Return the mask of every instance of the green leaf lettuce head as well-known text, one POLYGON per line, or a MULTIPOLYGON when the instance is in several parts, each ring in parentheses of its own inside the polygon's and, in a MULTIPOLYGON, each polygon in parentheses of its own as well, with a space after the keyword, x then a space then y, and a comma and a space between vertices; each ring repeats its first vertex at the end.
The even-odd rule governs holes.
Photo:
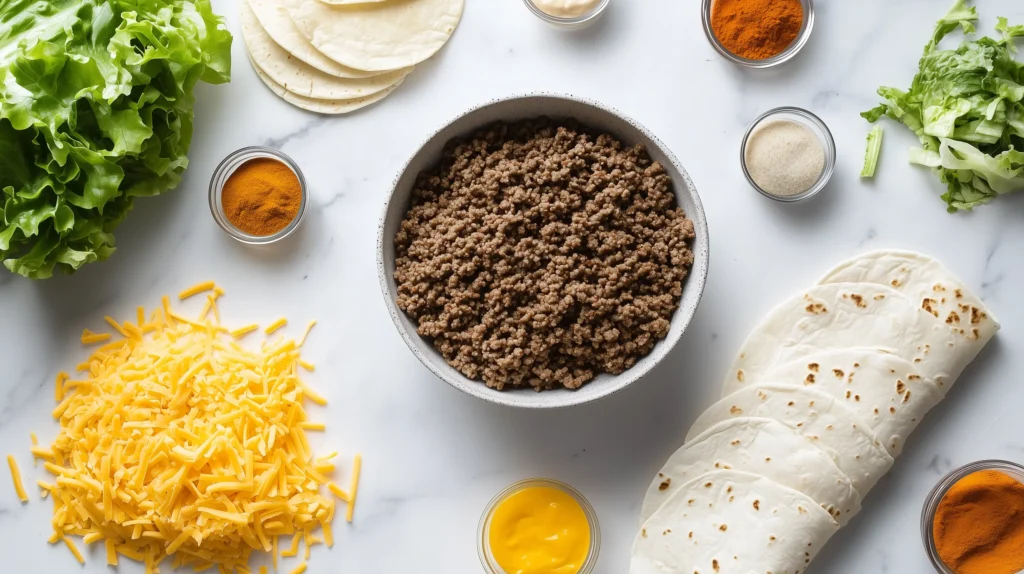
POLYGON ((1016 39, 1024 36, 1024 26, 1010 26, 1006 18, 1000 18, 995 30, 1001 34, 999 40, 988 37, 964 41, 955 49, 941 50, 938 43, 959 27, 967 34, 973 34, 978 16, 976 8, 967 6, 966 0, 958 0, 948 14, 940 20, 919 64, 919 70, 908 91, 883 86, 878 92, 885 102, 880 106, 861 115, 872 123, 885 116, 904 124, 918 136, 923 148, 912 150, 910 162, 934 168, 942 182, 947 185, 947 193, 942 196, 951 213, 987 203, 999 195, 1024 188, 1024 146, 1024 65, 1015 59, 1016 39))
POLYGON ((131 209, 135 198, 160 194, 178 184, 186 167, 193 126, 193 90, 197 82, 222 83, 229 81, 231 36, 207 0, 0 0, 0 259, 9 270, 30 278, 49 278, 55 269, 70 272, 88 263, 105 259, 114 251, 113 231, 131 209))

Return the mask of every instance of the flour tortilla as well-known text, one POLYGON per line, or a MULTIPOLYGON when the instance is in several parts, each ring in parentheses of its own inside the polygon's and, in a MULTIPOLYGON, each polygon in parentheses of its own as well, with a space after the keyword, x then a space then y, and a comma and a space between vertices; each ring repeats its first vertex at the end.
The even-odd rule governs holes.
POLYGON ((257 18, 247 2, 241 2, 241 12, 243 38, 248 49, 250 57, 265 74, 287 90, 298 95, 313 99, 336 100, 364 98, 385 90, 393 86, 407 75, 408 69, 366 78, 356 79, 340 78, 328 75, 295 58, 273 41, 261 26, 257 18))
MULTIPOLYGON (((283 0, 247 0, 259 23, 269 37, 283 49, 299 60, 329 75, 342 78, 362 78, 380 75, 381 71, 365 71, 347 67, 335 62, 317 50, 298 30, 289 15, 283 0)), ((390 70, 382 73, 394 71, 390 70)))
POLYGON ((742 347, 726 377, 726 389, 733 388, 733 381, 760 380, 773 368, 823 350, 863 346, 877 348, 908 360, 918 369, 941 386, 951 385, 973 357, 973 343, 919 307, 899 291, 882 285, 862 283, 839 283, 815 286, 777 307, 755 328, 742 347))
POLYGON ((416 65, 428 59, 444 46, 453 33, 461 18, 465 0, 396 0, 354 5, 329 5, 318 1, 298 0, 286 0, 289 13, 300 32, 320 51, 337 62, 352 68, 371 71, 396 69, 416 65))
POLYGON ((872 431, 852 410, 830 395, 810 387, 768 383, 762 383, 746 387, 712 405, 695 421, 686 438, 687 443, 720 422, 739 417, 759 417, 775 419, 800 433, 828 455, 842 472, 847 475, 862 499, 891 467, 894 461, 872 431))
POLYGON ((629 574, 747 574, 751 573, 802 574, 820 550, 840 526, 812 500, 805 495, 760 476, 736 471, 715 471, 698 477, 673 494, 642 527, 634 542, 629 574))
POLYGON ((368 4, 386 1, 389 0, 318 0, 324 4, 333 5, 345 5, 364 4, 368 4))
POLYGON ((285 101, 301 109, 316 113, 328 115, 337 115, 350 113, 379 101, 391 94, 400 85, 401 81, 385 90, 363 98, 340 100, 320 100, 297 95, 287 90, 268 76, 250 59, 253 68, 264 84, 285 101))
MULTIPOLYGON (((957 346, 957 350, 964 356, 960 360, 969 364, 1000 329, 999 323, 981 300, 960 280, 940 262, 923 254, 905 251, 883 250, 868 253, 842 263, 826 274, 819 284, 854 282, 882 284, 893 288, 905 294, 913 304, 949 326, 968 341, 957 346)), ((948 392, 948 385, 944 385, 944 390, 948 392)))
POLYGON ((829 394, 850 408, 875 434, 894 458, 899 455, 907 438, 930 410, 942 400, 943 393, 936 383, 922 374, 913 364, 897 356, 874 349, 861 347, 813 352, 796 361, 770 369, 760 379, 746 378, 744 384, 732 378, 726 390, 729 394, 749 385, 764 381, 811 387, 829 394))
POLYGON ((648 520, 668 498, 685 484, 702 474, 716 470, 736 470, 762 476, 807 495, 827 511, 842 526, 860 510, 860 498, 851 481, 835 464, 827 454, 795 430, 774 419, 750 417, 740 417, 718 423, 679 449, 671 456, 648 489, 641 513, 641 522, 648 520))

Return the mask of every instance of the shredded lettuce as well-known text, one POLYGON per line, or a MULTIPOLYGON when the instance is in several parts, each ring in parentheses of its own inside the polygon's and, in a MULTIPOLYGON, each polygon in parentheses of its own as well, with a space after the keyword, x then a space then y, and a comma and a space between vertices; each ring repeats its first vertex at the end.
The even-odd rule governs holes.
POLYGON ((883 129, 881 125, 877 125, 868 133, 867 144, 867 149, 865 159, 865 163, 861 173, 861 178, 874 178, 882 147, 883 133, 883 129))
POLYGON ((105 259, 114 251, 113 231, 131 209, 135 198, 161 194, 177 185, 186 166, 193 125, 193 89, 197 82, 221 83, 229 81, 231 36, 207 0, 0 0, 0 258, 10 271, 32 278, 49 278, 55 269, 70 272, 88 263, 105 259))
POLYGON ((951 212, 970 209, 989 202, 998 195, 1024 189, 1024 164, 1020 150, 1024 148, 1024 65, 1015 59, 1016 39, 1024 37, 1024 25, 1010 26, 1007 18, 999 18, 996 30, 1002 36, 998 39, 987 37, 965 40, 955 49, 942 50, 938 46, 946 36, 961 27, 966 35, 974 34, 978 11, 964 0, 958 0, 951 10, 940 20, 919 64, 919 71, 907 91, 886 87, 879 88, 878 93, 884 100, 883 104, 861 115, 871 123, 886 116, 905 125, 919 137, 922 147, 911 151, 911 163, 934 168, 948 191, 942 196, 951 212))

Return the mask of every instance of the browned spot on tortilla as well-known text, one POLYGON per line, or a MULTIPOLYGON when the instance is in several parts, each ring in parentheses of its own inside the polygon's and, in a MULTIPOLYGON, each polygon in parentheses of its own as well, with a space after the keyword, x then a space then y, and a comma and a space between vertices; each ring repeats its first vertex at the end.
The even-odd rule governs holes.
POLYGON ((833 430, 834 426, 830 424, 826 426, 826 430, 833 430))
POLYGON ((951 311, 949 315, 944 322, 951 325, 960 323, 960 317, 955 311, 951 311))
POLYGON ((825 305, 821 303, 811 303, 805 308, 808 313, 816 315, 827 313, 828 311, 825 305))
POLYGON ((819 372, 820 366, 818 363, 811 363, 807 366, 809 370, 815 373, 819 372))
POLYGON ((874 296, 874 300, 879 301, 885 299, 885 295, 883 294, 878 294, 874 296))
POLYGON ((917 381, 922 379, 921 375, 912 374, 907 376, 908 380, 913 381, 917 381))
POLYGON ((859 394, 855 394, 857 395, 854 395, 854 399, 856 402, 860 402, 861 398, 859 394))
POLYGON ((962 290, 960 289, 956 289, 955 292, 954 292, 957 299, 961 299, 963 296, 962 290))
POLYGON ((803 507, 798 505, 797 509, 800 514, 807 514, 807 511, 803 507))
POLYGON ((902 395, 907 390, 905 384, 902 380, 898 380, 896 386, 897 393, 902 395))
POLYGON ((842 379, 845 375, 845 373, 840 369, 833 369, 833 372, 834 376, 838 379, 842 379))
POLYGON ((904 396, 903 401, 904 404, 908 403, 911 397, 911 395, 912 393, 908 390, 904 396))
POLYGON ((743 413, 742 409, 735 405, 730 408, 730 413, 735 416, 739 416, 743 413))
POLYGON ((690 533, 689 531, 688 538, 692 539, 693 537, 693 532, 691 531, 690 533))
POLYGON ((937 284, 933 286, 933 291, 938 292, 945 292, 946 288, 941 284, 937 284))
POLYGON ((713 559, 712 562, 712 566, 715 572, 719 572, 720 570, 719 564, 717 559, 713 559))
POLYGON ((769 536, 770 542, 775 542, 777 540, 775 536, 769 536))
POLYGON ((922 309, 931 314, 937 318, 939 317, 938 309, 936 308, 938 303, 936 300, 929 298, 924 298, 922 304, 922 309))
POLYGON ((897 288, 900 286, 900 282, 896 279, 893 279, 891 282, 891 286, 897 288))
POLYGON ((789 407, 791 407, 795 406, 795 402, 791 401, 788 404, 789 407))
POLYGON ((846 395, 846 399, 850 399, 852 395, 852 391, 848 390, 847 389, 846 395))
POLYGON ((851 294, 850 298, 854 301, 857 307, 862 308, 867 308, 867 304, 864 301, 864 296, 857 294, 851 294))
POLYGON ((753 508, 758 511, 760 510, 760 504, 759 500, 755 500, 754 502, 753 500, 753 508))
POLYGON ((737 380, 740 382, 744 382, 745 377, 744 372, 743 370, 738 370, 737 373, 737 380))
POLYGON ((712 482, 708 482, 703 486, 706 488, 710 488, 714 485, 713 484, 712 482))
POLYGON ((723 532, 724 532, 728 530, 728 526, 724 524, 719 527, 719 530, 723 532))
POLYGON ((765 462, 769 462, 771 461, 771 457, 766 457, 765 460, 765 462))
POLYGON ((811 385, 815 383, 815 376, 813 373, 809 373, 805 379, 804 384, 807 385, 811 385))
POLYGON ((732 493, 734 487, 730 486, 728 487, 727 488, 727 493, 732 493))
POLYGON ((647 538, 647 532, 645 528, 643 530, 642 528, 641 534, 643 538, 647 538))
POLYGON ((979 339, 980 337, 980 333, 978 329, 974 327, 971 331, 972 338, 975 339, 979 339))
POLYGON ((741 441, 738 439, 731 441, 731 445, 735 446, 741 444, 741 441))
POLYGON ((853 366, 855 368, 859 368, 860 366, 860 364, 855 362, 853 366))
POLYGON ((669 478, 660 483, 659 487, 659 491, 664 491, 668 489, 671 485, 671 479, 669 478))
POLYGON ((971 324, 977 324, 986 319, 987 315, 982 311, 975 307, 971 307, 971 324))

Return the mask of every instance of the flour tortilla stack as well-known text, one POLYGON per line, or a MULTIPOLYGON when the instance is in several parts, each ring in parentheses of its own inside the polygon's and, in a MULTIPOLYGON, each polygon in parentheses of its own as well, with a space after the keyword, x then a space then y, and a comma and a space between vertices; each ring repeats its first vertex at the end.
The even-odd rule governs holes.
POLYGON ((335 62, 317 50, 299 31, 291 19, 283 0, 242 0, 247 2, 262 28, 276 44, 295 58, 329 75, 342 78, 362 78, 379 75, 383 72, 358 70, 335 62))
POLYGON ((743 383, 746 379, 761 380, 772 369, 785 363, 798 360, 821 350, 863 346, 876 348, 902 357, 938 384, 951 385, 970 361, 971 351, 962 350, 975 344, 917 306, 901 292, 882 285, 863 283, 839 283, 815 286, 775 308, 761 324, 757 326, 744 344, 726 379, 727 389, 733 388, 733 381, 743 383))
POLYGON ((390 70, 416 65, 428 59, 444 46, 460 22, 465 0, 396 0, 348 5, 332 5, 313 0, 287 0, 288 11, 298 30, 321 52, 333 60, 349 67, 367 71, 390 70))
MULTIPOLYGON (((949 326, 966 340, 954 348, 960 355, 959 361, 966 364, 974 360, 979 352, 994 336, 1000 328, 999 323, 981 300, 940 262, 923 254, 903 251, 883 250, 865 254, 842 263, 827 274, 819 283, 824 284, 857 282, 879 284, 891 287, 905 294, 916 307, 925 311, 941 322, 949 326)), ((947 381, 939 381, 948 392, 947 381)))
POLYGON ((649 488, 643 504, 641 522, 648 520, 662 504, 685 484, 703 474, 716 470, 733 470, 752 473, 769 479, 805 494, 830 513, 836 521, 843 525, 860 510, 860 497, 849 478, 839 469, 828 455, 804 436, 777 420, 751 417, 741 417, 718 423, 679 449, 670 457, 649 488))
POLYGON ((320 114, 331 115, 347 114, 382 100, 395 90, 400 85, 401 81, 385 90, 363 98, 338 100, 315 99, 302 96, 290 92, 268 76, 254 63, 250 60, 256 73, 263 83, 277 95, 287 102, 301 109, 320 114))
POLYGON ((633 544, 630 574, 746 574, 751 573, 798 574, 804 572, 815 556, 840 526, 808 496, 763 477, 736 471, 715 471, 697 478, 672 495, 642 527, 633 544))
POLYGON ((410 70, 406 69, 371 77, 356 79, 331 76, 295 58, 273 41, 263 28, 247 2, 242 2, 240 11, 242 23, 243 39, 248 49, 251 60, 263 72, 278 84, 294 94, 308 98, 324 100, 340 100, 365 98, 386 90, 401 81, 410 70))
POLYGON ((828 455, 839 469, 849 477, 858 493, 863 497, 892 466, 893 460, 866 423, 860 420, 852 410, 830 395, 813 388, 789 385, 763 383, 746 387, 712 405, 695 421, 686 438, 688 443, 720 422, 740 417, 759 417, 775 419, 800 433, 828 455))

